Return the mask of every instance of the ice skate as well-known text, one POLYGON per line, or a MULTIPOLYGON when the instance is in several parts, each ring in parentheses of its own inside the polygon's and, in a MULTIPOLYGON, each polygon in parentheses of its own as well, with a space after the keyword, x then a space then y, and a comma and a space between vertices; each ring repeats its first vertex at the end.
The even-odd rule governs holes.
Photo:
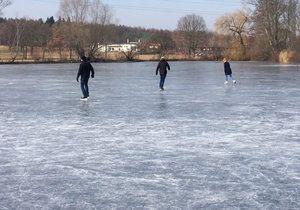
POLYGON ((233 80, 233 84, 236 84, 236 80, 233 80))
POLYGON ((224 85, 227 85, 228 83, 228 81, 226 81, 225 80, 224 85))
POLYGON ((80 100, 83 101, 87 101, 89 99, 86 97, 81 97, 80 100))

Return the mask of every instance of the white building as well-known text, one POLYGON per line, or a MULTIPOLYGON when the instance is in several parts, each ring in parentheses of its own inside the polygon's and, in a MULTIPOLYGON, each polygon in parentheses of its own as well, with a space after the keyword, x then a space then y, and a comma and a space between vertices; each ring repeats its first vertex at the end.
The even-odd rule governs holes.
POLYGON ((98 45, 98 51, 101 52, 128 52, 132 51, 135 52, 139 51, 138 46, 138 42, 130 42, 128 40, 126 44, 118 44, 102 45, 98 45))

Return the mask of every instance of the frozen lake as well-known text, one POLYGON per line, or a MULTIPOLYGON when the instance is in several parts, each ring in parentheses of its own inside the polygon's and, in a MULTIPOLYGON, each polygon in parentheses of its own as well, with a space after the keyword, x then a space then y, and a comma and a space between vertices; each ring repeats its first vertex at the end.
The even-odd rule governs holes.
POLYGON ((300 209, 300 66, 294 65, 281 66, 258 63, 231 63, 238 85, 224 85, 223 63, 219 62, 170 62, 171 68, 165 83, 166 92, 160 93, 158 86, 159 78, 155 74, 156 62, 143 63, 95 64, 95 79, 90 80, 90 101, 80 101, 81 94, 79 86, 75 79, 79 64, 25 65, 0 65, 0 209, 192 209, 300 209))

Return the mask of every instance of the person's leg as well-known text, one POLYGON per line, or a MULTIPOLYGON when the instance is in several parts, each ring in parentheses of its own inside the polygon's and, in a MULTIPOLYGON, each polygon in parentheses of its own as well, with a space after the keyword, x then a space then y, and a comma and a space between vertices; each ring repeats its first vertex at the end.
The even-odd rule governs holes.
POLYGON ((227 84, 228 82, 228 75, 225 75, 225 80, 224 84, 227 84))
POLYGON ((163 87, 163 75, 160 75, 160 77, 159 88, 162 89, 163 87))
POLYGON ((161 78, 160 87, 163 91, 164 89, 164 84, 166 76, 167 75, 161 75, 161 78))
POLYGON ((86 97, 89 97, 89 93, 88 80, 86 80, 85 85, 85 89, 86 97))
POLYGON ((83 95, 84 98, 86 94, 85 91, 85 81, 83 80, 81 80, 80 84, 82 93, 83 95))
POLYGON ((233 83, 234 83, 235 85, 236 81, 232 75, 231 73, 230 76, 230 77, 233 83))

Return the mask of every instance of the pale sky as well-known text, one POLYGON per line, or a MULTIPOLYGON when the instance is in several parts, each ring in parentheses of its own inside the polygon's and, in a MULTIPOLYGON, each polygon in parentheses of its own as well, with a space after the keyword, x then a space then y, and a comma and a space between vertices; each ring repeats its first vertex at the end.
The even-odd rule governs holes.
MULTIPOLYGON (((195 14, 203 17, 209 30, 213 30, 216 18, 227 13, 235 12, 235 10, 243 8, 242 0, 103 0, 103 2, 111 7, 113 12, 114 22, 121 25, 145 27, 146 28, 165 29, 174 30, 177 26, 177 21, 182 17, 188 14, 195 14)), ((45 19, 52 16, 57 20, 57 14, 59 7, 60 0, 13 0, 14 4, 8 7, 3 10, 4 17, 24 17, 36 19, 40 18, 45 19)))

